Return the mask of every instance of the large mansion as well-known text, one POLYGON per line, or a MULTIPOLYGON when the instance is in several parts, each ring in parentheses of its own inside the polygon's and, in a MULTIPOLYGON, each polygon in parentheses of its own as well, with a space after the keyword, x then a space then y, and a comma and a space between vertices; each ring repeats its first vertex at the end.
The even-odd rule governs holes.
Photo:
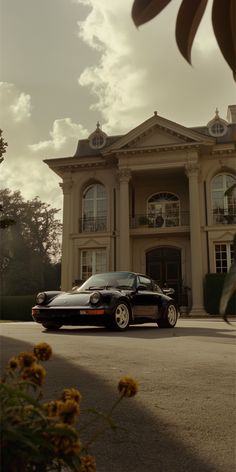
POLYGON ((165 283, 174 288, 179 303, 193 313, 203 313, 203 283, 205 274, 227 272, 233 259, 233 237, 236 230, 236 199, 235 192, 224 193, 236 182, 236 104, 228 107, 227 121, 221 118, 217 109, 215 116, 206 124, 196 127, 186 127, 162 117, 156 112, 147 120, 123 135, 109 136, 102 131, 99 124, 87 139, 79 140, 75 155, 71 157, 47 159, 46 163, 62 180, 61 186, 64 194, 62 264, 61 290, 69 290, 76 280, 83 280, 95 272, 122 270, 130 270, 148 274, 161 285, 165 283))

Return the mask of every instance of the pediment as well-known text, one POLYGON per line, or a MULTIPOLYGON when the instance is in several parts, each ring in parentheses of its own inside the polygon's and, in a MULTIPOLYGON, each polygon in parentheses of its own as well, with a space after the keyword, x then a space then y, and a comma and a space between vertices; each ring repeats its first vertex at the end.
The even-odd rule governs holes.
POLYGON ((103 243, 97 240, 90 238, 83 240, 83 247, 96 247, 101 245, 103 248, 104 244, 103 243))
POLYGON ((179 124, 166 119, 156 114, 123 136, 110 146, 104 150, 104 155, 109 154, 113 152, 124 151, 139 149, 139 150, 158 147, 167 147, 194 144, 214 144, 215 140, 212 137, 204 135, 183 126, 179 124))
POLYGON ((222 232, 218 235, 214 237, 214 241, 231 240, 233 240, 234 233, 231 231, 227 231, 229 230, 222 232))
POLYGON ((154 126, 138 136, 122 147, 125 148, 138 148, 142 147, 165 146, 182 144, 186 142, 190 142, 193 141, 184 136, 182 136, 173 132, 170 132, 170 130, 161 128, 157 126, 154 126))

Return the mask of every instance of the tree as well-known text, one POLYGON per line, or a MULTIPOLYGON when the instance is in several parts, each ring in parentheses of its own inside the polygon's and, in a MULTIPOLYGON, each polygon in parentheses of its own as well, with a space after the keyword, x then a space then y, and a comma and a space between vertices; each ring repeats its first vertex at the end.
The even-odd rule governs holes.
POLYGON ((0 128, 0 161, 1 163, 3 159, 2 157, 3 155, 6 151, 6 147, 8 146, 7 142, 5 142, 2 136, 2 131, 0 128))
MULTIPOLYGON (((213 0, 212 9, 212 22, 214 33, 220 49, 226 61, 231 69, 236 81, 236 0, 213 0)), ((198 28, 207 5, 207 0, 183 0, 179 9, 176 21, 176 41, 179 49, 184 58, 191 64, 191 49, 198 28)), ((172 0, 134 0, 132 10, 132 18, 137 27, 149 21, 159 14, 172 0)))
POLYGON ((56 272, 55 267, 59 264, 61 253, 61 244, 60 244, 62 225, 60 221, 56 217, 59 210, 51 207, 50 205, 42 202, 37 196, 32 200, 25 201, 19 191, 12 192, 8 189, 0 190, 0 199, 4 214, 3 219, 13 220, 16 224, 5 227, 0 225, 2 244, 2 248, 0 256, 0 267, 2 275, 2 289, 5 294, 24 294, 52 288, 59 288, 59 278, 57 281, 58 269, 56 272), (55 286, 45 286, 50 279, 48 273, 52 274, 55 286))

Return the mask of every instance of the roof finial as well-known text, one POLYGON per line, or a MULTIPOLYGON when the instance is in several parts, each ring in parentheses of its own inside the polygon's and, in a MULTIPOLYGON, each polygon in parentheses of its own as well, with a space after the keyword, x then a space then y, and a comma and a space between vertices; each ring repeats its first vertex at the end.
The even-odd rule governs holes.
POLYGON ((219 111, 217 107, 215 111, 216 117, 220 116, 219 115, 219 111))
POLYGON ((154 111, 154 116, 157 116, 158 112, 156 111, 154 111))
POLYGON ((99 128, 100 130, 100 124, 98 120, 96 126, 98 131, 99 128))

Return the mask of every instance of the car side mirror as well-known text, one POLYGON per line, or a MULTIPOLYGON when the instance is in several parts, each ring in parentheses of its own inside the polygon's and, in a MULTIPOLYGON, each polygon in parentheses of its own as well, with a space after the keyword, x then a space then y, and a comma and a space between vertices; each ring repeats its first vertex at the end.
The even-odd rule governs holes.
POLYGON ((174 294, 175 292, 176 291, 172 288, 162 288, 162 290, 164 294, 169 296, 174 294))

